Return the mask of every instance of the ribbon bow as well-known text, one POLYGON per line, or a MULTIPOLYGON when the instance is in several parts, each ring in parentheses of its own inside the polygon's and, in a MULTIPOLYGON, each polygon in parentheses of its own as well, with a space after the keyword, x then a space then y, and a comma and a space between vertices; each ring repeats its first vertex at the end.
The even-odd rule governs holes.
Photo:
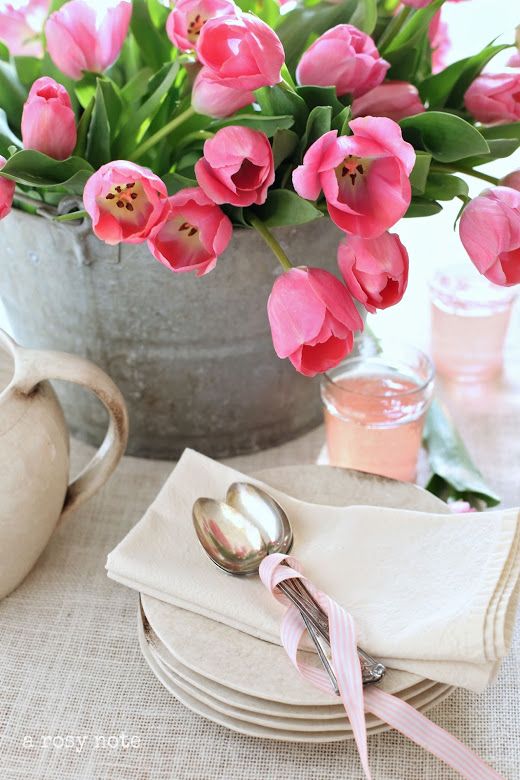
POLYGON ((291 661, 301 675, 316 687, 328 693, 332 690, 329 678, 324 671, 298 660, 298 649, 306 627, 297 608, 293 606, 276 586, 286 579, 300 578, 328 616, 332 660, 343 705, 350 722, 366 779, 372 780, 368 760, 367 739, 365 717, 366 711, 373 714, 443 761, 468 780, 505 780, 454 736, 431 721, 406 702, 373 686, 363 689, 361 667, 358 659, 355 623, 351 615, 331 598, 320 591, 303 576, 300 564, 292 557, 277 553, 268 556, 262 562, 259 572, 262 582, 277 600, 288 607, 281 624, 281 642, 291 661))

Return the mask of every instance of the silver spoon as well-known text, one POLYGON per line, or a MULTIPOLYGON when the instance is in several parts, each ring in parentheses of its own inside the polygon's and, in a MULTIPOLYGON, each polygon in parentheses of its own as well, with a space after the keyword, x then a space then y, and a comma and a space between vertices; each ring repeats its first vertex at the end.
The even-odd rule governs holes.
MULTIPOLYGON (((195 530, 202 547, 213 562, 227 573, 235 575, 257 574, 261 562, 270 552, 257 526, 235 508, 226 503, 207 498, 199 498, 194 504, 192 513, 195 530)), ((339 690, 335 674, 307 613, 302 607, 301 601, 288 581, 277 585, 299 610, 308 631, 315 644, 321 662, 330 679, 335 693, 339 696, 339 690)), ((290 538, 280 542, 279 551, 287 551, 292 541, 292 532, 290 538)))
MULTIPOLYGON (((255 524, 259 528, 269 553, 280 552, 288 552, 292 544, 293 536, 289 518, 278 502, 264 490, 250 483, 236 482, 228 488, 226 502, 255 524)), ((304 601, 302 605, 312 626, 330 647, 330 637, 327 616, 300 579, 292 579, 288 583, 304 601)), ((386 670, 383 664, 378 662, 358 647, 364 684, 374 683, 381 680, 386 670)))

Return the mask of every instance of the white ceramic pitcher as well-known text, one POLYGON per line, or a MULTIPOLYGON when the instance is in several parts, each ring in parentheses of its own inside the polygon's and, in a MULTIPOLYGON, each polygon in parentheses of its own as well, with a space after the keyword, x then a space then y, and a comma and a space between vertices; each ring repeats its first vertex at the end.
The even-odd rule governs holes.
POLYGON ((124 400, 119 390, 106 374, 89 361, 64 353, 20 348, 5 332, 0 330, 0 599, 12 591, 29 572, 46 545, 58 521, 89 498, 106 482, 124 453, 128 435, 128 419, 124 400), (102 445, 81 474, 69 484, 69 434, 61 407, 48 379, 68 380, 91 390, 101 399, 109 414, 109 427, 102 445))

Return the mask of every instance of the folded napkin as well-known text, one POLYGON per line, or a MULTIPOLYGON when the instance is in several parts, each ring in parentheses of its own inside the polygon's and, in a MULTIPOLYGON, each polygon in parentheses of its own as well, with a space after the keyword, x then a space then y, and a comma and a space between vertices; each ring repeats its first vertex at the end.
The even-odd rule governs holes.
POLYGON ((518 509, 456 515, 440 515, 404 510, 357 506, 343 508, 311 504, 300 501, 191 450, 186 450, 153 504, 140 521, 107 558, 108 576, 123 584, 154 597, 221 622, 272 643, 280 644, 279 627, 283 607, 274 600, 257 577, 238 578, 224 575, 203 553, 192 524, 192 503, 201 496, 224 499, 229 484, 238 480, 254 482, 270 492, 288 512, 295 538, 291 554, 301 562, 305 575, 320 589, 342 604, 355 618, 360 646, 390 666, 446 683, 481 691, 497 671, 498 662, 509 651, 520 582, 520 526, 518 509))

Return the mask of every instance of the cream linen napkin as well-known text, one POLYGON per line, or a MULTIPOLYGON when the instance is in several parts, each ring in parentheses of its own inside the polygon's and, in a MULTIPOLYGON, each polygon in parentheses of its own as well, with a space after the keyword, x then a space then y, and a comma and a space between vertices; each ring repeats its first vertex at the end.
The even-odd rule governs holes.
MULTIPOLYGON (((296 540, 291 553, 303 564, 305 574, 320 589, 339 601, 355 617, 360 646, 390 666, 450 684, 481 691, 497 670, 498 662, 509 650, 519 589, 520 567, 519 509, 456 515, 436 515, 412 511, 358 506, 345 508, 308 504, 264 485, 288 512, 296 540)), ((153 504, 141 520, 107 558, 108 575, 119 582, 161 600, 198 613, 268 641, 280 644, 279 627, 283 607, 272 598, 257 577, 239 578, 224 575, 205 555, 196 537, 191 516, 193 502, 201 496, 224 499, 228 485, 237 480, 257 481, 191 450, 186 450, 153 504)))

